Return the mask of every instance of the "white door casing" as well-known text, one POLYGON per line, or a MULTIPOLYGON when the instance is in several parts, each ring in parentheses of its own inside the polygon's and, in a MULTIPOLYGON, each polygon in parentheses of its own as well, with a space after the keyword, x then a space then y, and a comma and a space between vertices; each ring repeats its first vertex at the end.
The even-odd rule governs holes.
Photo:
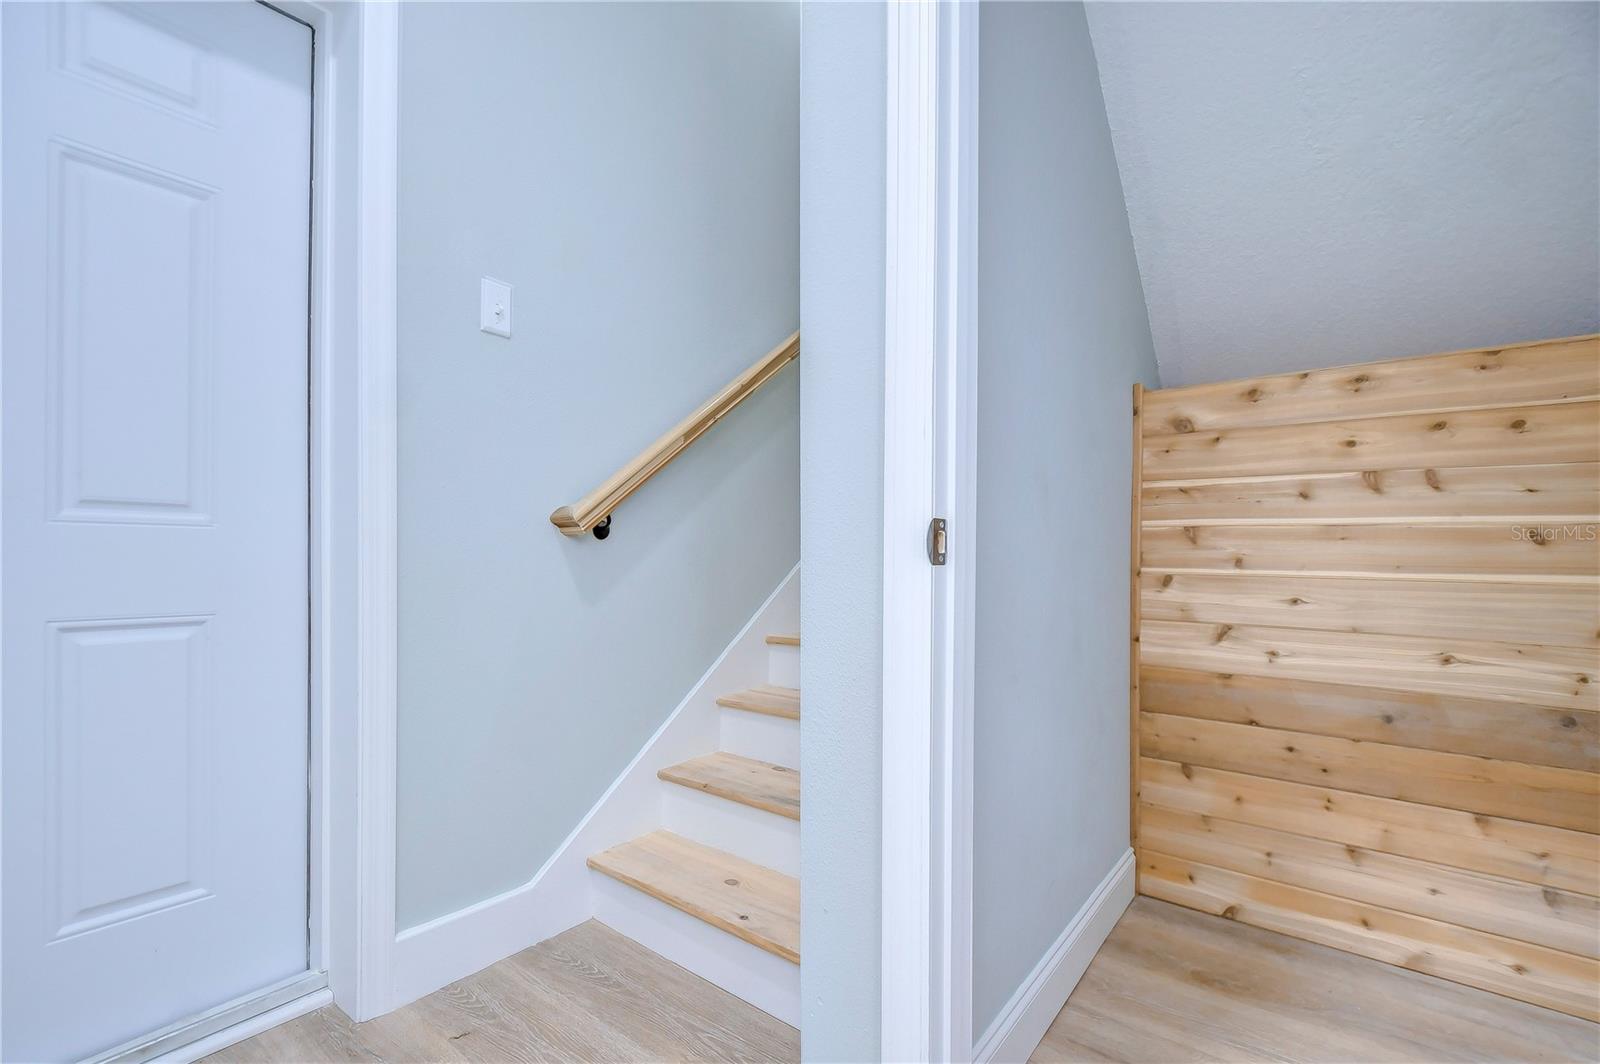
POLYGON ((7 1060, 84 1057, 307 970, 308 563, 308 328, 312 39, 309 27, 257 4, 4 5, 4 180, 3 541, 4 1047, 7 1060))
POLYGON ((976 373, 978 4, 974 0, 935 5, 887 4, 886 304, 884 485, 881 1052, 884 1060, 972 1060, 971 970, 973 633, 976 524, 976 373), (930 566, 924 532, 933 516, 948 520, 945 564, 930 566))

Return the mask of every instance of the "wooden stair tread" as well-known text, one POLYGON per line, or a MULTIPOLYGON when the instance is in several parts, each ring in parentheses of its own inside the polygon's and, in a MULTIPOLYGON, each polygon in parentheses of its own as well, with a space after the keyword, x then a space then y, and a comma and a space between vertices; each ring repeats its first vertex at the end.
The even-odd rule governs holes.
POLYGON ((793 646, 797 647, 800 646, 800 636, 797 632, 796 634, 770 634, 766 636, 766 643, 770 645, 793 646))
POLYGON ((657 773, 660 779, 793 819, 798 819, 800 811, 800 774, 798 770, 725 752, 714 752, 662 769, 657 773))
POLYGON ((799 880, 669 832, 657 830, 587 858, 588 866, 758 947, 794 963, 799 963, 799 880))
POLYGON ((721 706, 798 720, 800 715, 800 693, 799 689, 766 685, 757 685, 750 688, 719 697, 716 703, 721 706))

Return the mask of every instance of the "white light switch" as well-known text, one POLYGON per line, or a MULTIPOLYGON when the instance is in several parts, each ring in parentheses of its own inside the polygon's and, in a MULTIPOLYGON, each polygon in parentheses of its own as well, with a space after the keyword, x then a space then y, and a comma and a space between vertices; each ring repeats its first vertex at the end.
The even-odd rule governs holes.
POLYGON ((484 276, 481 280, 480 297, 480 329, 484 332, 507 338, 511 337, 511 306, 512 288, 510 284, 484 276))

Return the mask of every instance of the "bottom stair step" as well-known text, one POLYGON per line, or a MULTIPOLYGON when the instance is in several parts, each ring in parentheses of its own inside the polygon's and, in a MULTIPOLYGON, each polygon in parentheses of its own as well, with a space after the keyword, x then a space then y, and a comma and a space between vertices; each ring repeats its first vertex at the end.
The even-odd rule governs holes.
POLYGON ((655 831, 589 857, 588 866, 790 962, 799 963, 799 882, 795 878, 664 831, 655 831))

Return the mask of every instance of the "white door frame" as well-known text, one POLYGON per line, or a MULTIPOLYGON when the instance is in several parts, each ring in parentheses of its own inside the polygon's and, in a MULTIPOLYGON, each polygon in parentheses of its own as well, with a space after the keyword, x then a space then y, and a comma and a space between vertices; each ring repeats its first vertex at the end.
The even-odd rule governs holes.
POLYGON ((396 649, 396 269, 399 10, 393 3, 343 3, 336 0, 275 0, 271 5, 311 26, 314 35, 310 375, 310 611, 311 619, 309 884, 308 968, 327 974, 327 985, 171 1051, 165 1059, 192 1059, 332 1001, 359 1020, 387 1011, 392 994, 389 956, 394 942, 396 649))
POLYGON ((884 511, 881 1054, 887 1061, 962 1061, 971 1059, 972 755, 972 668, 975 562, 978 5, 964 0, 945 4, 894 3, 887 6, 888 29, 884 511), (947 564, 933 567, 928 556, 928 522, 934 515, 947 519, 947 564))

